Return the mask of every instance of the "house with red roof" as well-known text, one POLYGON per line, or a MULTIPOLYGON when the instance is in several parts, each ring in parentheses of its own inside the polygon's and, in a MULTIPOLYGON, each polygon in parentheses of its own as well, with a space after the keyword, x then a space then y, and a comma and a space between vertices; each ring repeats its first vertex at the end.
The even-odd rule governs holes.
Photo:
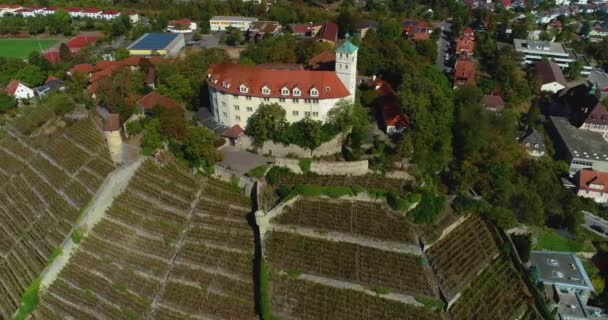
POLYGON ((92 65, 88 64, 76 64, 78 65, 74 65, 67 73, 71 76, 76 75, 74 74, 79 73, 86 74, 87 76, 94 71, 94 67, 92 65))
POLYGON ((139 22, 139 16, 137 12, 133 11, 131 11, 128 15, 131 23, 134 24, 139 22))
POLYGON ((455 65, 454 80, 454 88, 466 85, 475 85, 476 72, 475 65, 472 59, 465 55, 460 57, 456 61, 455 65))
POLYGON ((137 101, 137 108, 138 114, 142 114, 145 115, 152 111, 153 107, 170 108, 177 108, 181 107, 180 103, 166 96, 162 95, 155 91, 151 91, 143 97, 137 101))
POLYGON ((384 130, 387 135, 401 134, 408 126, 408 118, 402 111, 399 98, 390 84, 385 81, 374 76, 368 86, 371 86, 375 91, 377 95, 377 99, 373 102, 381 117, 378 121, 379 126, 384 130))
POLYGON ((117 10, 110 9, 108 10, 103 10, 103 12, 101 14, 101 18, 105 20, 112 20, 117 18, 120 16, 121 12, 117 10))
POLYGON ((189 19, 185 18, 183 19, 173 20, 168 23, 167 27, 167 31, 174 33, 189 33, 194 32, 197 28, 197 24, 189 19))
POLYGON ((576 173, 577 189, 577 195, 580 197, 592 199, 597 203, 608 203, 608 173, 605 172, 595 171, 591 169, 581 169, 576 173))
POLYGON ((9 95, 19 100, 25 100, 34 97, 34 90, 29 87, 20 81, 12 78, 4 90, 9 95))
POLYGON ((51 15, 55 13, 55 11, 59 8, 56 6, 47 6, 41 13, 41 15, 51 15))
POLYGON ((472 40, 474 41, 475 39, 474 31, 471 27, 467 27, 463 30, 462 35, 463 37, 467 37, 472 40))
POLYGON ((79 18, 83 16, 83 9, 79 7, 69 7, 64 9, 72 18, 79 18))
POLYGON ((24 8, 20 5, 2 4, 0 4, 0 17, 1 17, 7 14, 14 14, 19 10, 24 8))
POLYGON ((415 41, 422 40, 426 40, 430 38, 430 34, 432 33, 432 29, 429 29, 428 24, 424 21, 409 20, 405 20, 402 24, 403 32, 407 38, 411 39, 415 41))
POLYGON ((291 24, 290 27, 294 35, 306 38, 311 38, 319 41, 328 42, 333 44, 337 41, 338 35, 338 27, 336 23, 330 22, 324 22, 326 23, 314 24, 311 23, 307 24, 291 24))
POLYGON ((455 50, 456 54, 461 54, 472 55, 474 51, 474 38, 472 38, 466 35, 463 35, 457 39, 456 42, 456 48, 455 50))
POLYGON ((320 71, 296 69, 274 69, 228 63, 210 65, 207 76, 212 113, 216 121, 224 126, 231 127, 237 124, 245 128, 248 119, 258 108, 262 104, 279 103, 286 111, 286 117, 288 122, 296 122, 308 116, 312 119, 325 121, 328 113, 340 100, 353 101, 356 91, 357 56, 358 48, 348 40, 335 51, 335 71, 320 71))
POLYGON ((49 50, 43 53, 43 57, 52 64, 54 64, 60 61, 60 55, 58 50, 49 50))
POLYGON ((34 17, 36 14, 34 10, 30 8, 22 8, 14 12, 14 14, 19 15, 25 17, 34 17))
POLYGON ((86 8, 82 10, 81 17, 85 18, 96 19, 101 19, 102 17, 102 10, 98 8, 90 7, 91 8, 86 8))

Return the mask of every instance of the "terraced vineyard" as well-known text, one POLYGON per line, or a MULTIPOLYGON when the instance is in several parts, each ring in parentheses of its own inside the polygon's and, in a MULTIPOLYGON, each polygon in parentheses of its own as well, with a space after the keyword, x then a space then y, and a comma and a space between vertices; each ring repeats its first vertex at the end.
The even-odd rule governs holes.
POLYGON ((295 174, 279 174, 278 185, 282 185, 293 186, 301 184, 317 185, 322 186, 358 186, 367 189, 380 189, 397 193, 398 194, 407 191, 411 191, 411 182, 401 179, 395 179, 377 175, 351 176, 341 176, 337 175, 333 176, 325 175, 317 175, 309 174, 305 175, 295 174))
POLYGON ((374 203, 361 201, 338 201, 327 199, 301 198, 287 208, 271 222, 286 225, 296 225, 329 231, 345 232, 368 237, 373 237, 389 241, 397 241, 409 243, 417 243, 417 238, 412 225, 387 211, 381 202, 374 203))
POLYGON ((9 130, 8 134, 0 141, 0 222, 0 319, 9 319, 18 308, 22 294, 44 268, 55 249, 59 247, 73 226, 80 212, 90 200, 105 178, 114 169, 103 137, 90 118, 67 124, 65 128, 59 128, 48 136, 43 134, 31 138, 23 135, 15 130, 9 130), (46 140, 53 140, 53 144, 45 144, 46 140))
POLYGON ((485 268, 469 285, 449 310, 455 320, 464 319, 486 319, 490 320, 497 319, 543 319, 534 308, 534 299, 529 292, 519 274, 514 270, 509 261, 504 258, 498 258, 485 268))
POLYGON ((435 272, 442 289, 448 300, 451 300, 456 294, 462 290, 464 286, 476 276, 478 272, 494 258, 498 255, 499 251, 492 234, 485 222, 478 215, 474 215, 465 220, 465 221, 425 251, 435 272))
POLYGON ((238 319, 251 319, 255 317, 252 273, 253 245, 253 233, 245 218, 250 211, 249 199, 222 182, 206 179, 202 182, 190 175, 189 170, 172 160, 160 166, 153 160, 146 160, 132 179, 126 191, 116 199, 104 217, 84 239, 77 252, 52 286, 48 289, 35 313, 36 319, 134 319, 145 318, 168 319, 183 319, 191 317, 238 319))
POLYGON ((270 221, 272 225, 263 240, 264 255, 270 270, 271 288, 270 293, 273 312, 281 319, 384 319, 404 318, 405 314, 420 319, 434 319, 439 315, 415 304, 414 296, 438 297, 431 270, 416 244, 416 237, 410 225, 393 216, 377 203, 357 201, 299 198, 291 205, 276 210, 283 210, 270 221))

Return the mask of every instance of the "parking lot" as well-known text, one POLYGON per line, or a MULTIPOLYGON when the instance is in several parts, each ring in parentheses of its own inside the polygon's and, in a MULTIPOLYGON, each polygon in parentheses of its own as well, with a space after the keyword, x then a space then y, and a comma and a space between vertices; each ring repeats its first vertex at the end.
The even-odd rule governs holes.
POLYGON ((608 239, 608 222, 600 217, 593 214, 589 212, 583 211, 584 215, 585 222, 584 222, 583 226, 594 233, 604 238, 608 239))

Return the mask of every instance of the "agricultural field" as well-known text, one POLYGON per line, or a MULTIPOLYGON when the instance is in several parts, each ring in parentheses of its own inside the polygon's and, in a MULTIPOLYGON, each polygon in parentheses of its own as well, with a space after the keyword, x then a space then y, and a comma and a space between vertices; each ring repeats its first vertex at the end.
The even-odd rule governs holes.
POLYGON ((517 272, 506 258, 497 258, 476 277, 471 282, 452 306, 450 307, 449 311, 454 320, 465 319, 485 319, 489 320, 496 319, 543 319, 540 315, 534 308, 534 298, 528 290, 525 284, 517 272))
POLYGON ((333 176, 308 174, 304 175, 296 174, 279 174, 277 185, 281 185, 292 186, 304 184, 323 186, 357 186, 366 189, 372 189, 383 190, 400 194, 406 193, 413 190, 412 182, 401 179, 393 179, 378 175, 350 176, 333 176))
POLYGON ((43 51, 53 46, 60 41, 57 39, 0 39, 0 57, 17 58, 26 59, 30 53, 34 51, 39 52, 43 51))
POLYGON ((114 202, 104 217, 83 240, 78 250, 53 284, 43 295, 39 306, 34 313, 37 319, 134 319, 145 318, 168 319, 204 318, 255 319, 253 275, 254 236, 246 218, 251 210, 250 200, 227 184, 213 179, 203 179, 192 176, 187 168, 171 158, 166 161, 146 160, 132 179, 127 188, 114 202))
POLYGON ((436 274, 444 295, 450 300, 460 292, 466 284, 474 278, 480 270, 499 254, 498 247, 491 231, 484 221, 477 215, 469 217, 457 227, 425 250, 427 256, 432 267, 436 274))
POLYGON ((64 122, 62 127, 47 135, 27 136, 9 126, 7 134, 0 141, 0 231, 0 319, 8 319, 18 309, 22 295, 38 276, 45 267, 74 225, 78 217, 108 174, 114 169, 102 134, 91 119, 86 118, 75 122, 64 122), (51 139, 56 142, 47 146, 44 141, 51 139))
POLYGON ((263 250, 270 274, 269 293, 273 313, 280 318, 291 319, 386 319, 403 318, 408 314, 417 319, 439 319, 442 315, 415 303, 414 297, 427 297, 431 299, 438 299, 437 285, 433 279, 432 271, 417 245, 417 238, 410 224, 392 215, 380 204, 371 202, 306 198, 302 197, 296 200, 271 220, 270 232, 263 238, 263 250))

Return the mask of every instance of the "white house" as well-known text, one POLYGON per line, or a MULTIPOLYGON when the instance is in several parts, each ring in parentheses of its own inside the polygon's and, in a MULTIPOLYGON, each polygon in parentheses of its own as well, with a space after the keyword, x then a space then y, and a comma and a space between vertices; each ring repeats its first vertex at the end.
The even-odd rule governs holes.
POLYGON ((273 70, 260 67, 234 64, 212 64, 208 70, 208 81, 211 106, 214 117, 217 122, 229 127, 237 125, 245 127, 249 118, 258 108, 262 104, 278 103, 285 109, 287 121, 294 122, 301 120, 307 117, 317 120, 325 121, 328 113, 340 100, 354 101, 356 90, 357 54, 358 48, 348 40, 336 50, 336 71, 284 70, 273 70))
POLYGON ((97 8, 86 8, 82 11, 81 16, 85 18, 96 19, 101 19, 103 11, 101 9, 97 8))
POLYGON ((129 18, 131 23, 134 24, 138 22, 139 22, 139 15, 135 12, 133 11, 129 13, 129 18))
POLYGON ((107 20, 112 20, 118 18, 120 15, 120 11, 111 9, 109 10, 104 10, 101 14, 101 18, 107 20))
POLYGON ((232 27, 240 30, 244 32, 248 30, 251 23, 256 21, 259 19, 251 17, 233 16, 214 16, 209 20, 210 26, 210 31, 225 31, 228 27, 232 27))
POLYGON ((83 12, 82 8, 76 7, 71 7, 65 9, 69 15, 73 18, 78 18, 83 16, 83 12))
POLYGON ((174 33, 189 33, 194 32, 197 28, 197 24, 189 19, 184 18, 184 19, 175 20, 169 21, 168 25, 167 26, 167 31, 174 33))
POLYGON ((593 199, 597 203, 604 203, 608 202, 608 173, 605 172, 595 171, 591 169, 581 169, 577 174, 577 185, 578 189, 577 194, 580 197, 588 198, 593 199))
POLYGON ((50 7, 46 7, 41 13, 41 14, 47 16, 45 15, 50 15, 54 14, 57 9, 57 7, 55 6, 48 6, 50 7))
POLYGON ((122 160, 122 140, 121 131, 122 127, 120 123, 119 114, 108 113, 104 121, 104 125, 103 129, 105 138, 107 142, 110 155, 114 163, 120 163, 122 160))
POLYGON ((23 8, 16 11, 15 10, 15 14, 20 15, 24 17, 34 17, 36 14, 34 10, 30 8, 23 8))
POLYGON ((33 89, 30 88, 21 82, 17 80, 14 79, 10 81, 8 85, 5 89, 7 93, 8 94, 14 97, 19 100, 29 99, 33 97, 34 97, 34 93, 33 89))

